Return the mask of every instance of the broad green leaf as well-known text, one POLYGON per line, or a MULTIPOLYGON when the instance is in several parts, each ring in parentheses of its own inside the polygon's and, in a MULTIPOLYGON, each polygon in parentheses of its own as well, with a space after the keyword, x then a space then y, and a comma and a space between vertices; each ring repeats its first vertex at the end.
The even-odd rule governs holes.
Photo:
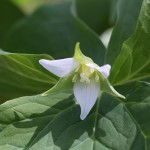
MULTIPOLYGON (((100 150, 98 149, 107 150, 145 150, 149 143, 147 139, 143 134, 138 122, 135 121, 136 117, 129 107, 115 98, 105 94, 103 94, 101 98, 91 112, 87 118, 83 121, 79 120, 80 111, 79 106, 75 103, 71 88, 70 79, 65 78, 59 81, 57 85, 53 88, 51 90, 47 96, 38 95, 34 96, 30 96, 19 98, 9 101, 5 103, 0 106, 0 140, 0 148, 6 150, 4 149, 15 150, 23 149, 38 150, 45 149, 68 150, 66 149, 75 150, 100 150)), ((138 97, 139 91, 129 93, 127 101, 129 105, 133 99, 138 102, 138 97)), ((142 88, 140 91, 141 97, 141 101, 146 99, 147 103, 150 99, 148 101, 149 92, 144 91, 150 89, 150 88, 142 88), (145 93, 143 98, 142 93, 145 93)), ((148 104, 143 111, 138 107, 136 111, 141 111, 140 115, 144 114, 145 109, 149 112, 149 107, 148 104)), ((149 122, 145 127, 145 133, 147 136, 149 127, 149 122)), ((150 119, 150 118, 147 118, 147 122, 150 119)))
POLYGON ((124 41, 128 39, 129 37, 135 30, 136 25, 140 11, 142 3, 143 0, 118 0, 117 9, 117 19, 116 24, 113 31, 108 48, 106 59, 106 61, 107 63, 112 64, 114 63, 121 50, 122 45, 124 41))
POLYGON ((141 133, 144 135, 145 141, 145 145, 147 150, 149 150, 150 148, 150 83, 147 83, 141 82, 136 86, 138 87, 134 88, 133 87, 132 94, 128 95, 126 105, 130 112, 134 118, 136 122, 140 128, 141 129, 141 133))
POLYGON ((49 54, 55 58, 59 58, 72 57, 74 52, 74 47, 77 42, 81 42, 81 48, 85 54, 93 58, 95 62, 102 65, 104 62, 104 57, 105 49, 101 42, 95 33, 88 28, 81 20, 74 16, 72 14, 70 10, 71 5, 70 1, 58 4, 52 5, 47 5, 40 8, 32 15, 21 22, 15 25, 9 33, 5 41, 4 49, 8 51, 14 52, 25 53, 45 53, 49 54))
POLYGON ((145 79, 143 79, 145 80, 143 81, 150 82, 150 77, 145 79))
POLYGON ((48 59, 52 59, 50 56, 46 55, 22 54, 15 54, 9 53, 2 51, 0 51, 0 99, 0 103, 4 102, 5 100, 14 98, 22 96, 29 95, 37 94, 43 92, 51 87, 56 83, 57 79, 54 75, 51 74, 41 67, 39 63, 39 59, 44 59, 42 58, 48 59))
POLYGON ((111 26, 110 19, 111 8, 112 0, 76 0, 76 12, 79 17, 80 18, 91 28, 98 34, 102 33, 105 30, 109 27, 111 26))
POLYGON ((18 8, 9 0, 0 0, 0 47, 2 46, 4 38, 7 32, 13 24, 21 18, 25 16, 24 15, 19 8, 18 8))
POLYGON ((126 101, 124 101, 127 108, 131 114, 134 119, 136 123, 139 127, 145 139, 145 148, 146 150, 150 149, 150 136, 149 138, 150 132, 150 127, 149 129, 150 123, 150 117, 149 113, 150 109, 150 83, 141 81, 137 82, 135 82, 120 86, 117 89, 125 95, 126 95, 126 101))
POLYGON ((120 54, 115 62, 114 67, 113 65, 112 71, 110 76, 110 80, 113 85, 120 85, 129 82, 145 78, 150 77, 150 49, 149 51, 150 43, 149 41, 150 37, 150 8, 149 10, 150 4, 150 0, 144 0, 141 11, 138 21, 137 27, 135 33, 125 42, 124 43, 120 54))

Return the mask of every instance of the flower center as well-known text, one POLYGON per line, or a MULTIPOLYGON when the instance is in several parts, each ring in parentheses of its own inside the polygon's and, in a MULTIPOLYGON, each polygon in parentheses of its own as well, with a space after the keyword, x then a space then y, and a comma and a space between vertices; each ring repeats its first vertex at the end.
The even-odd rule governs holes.
POLYGON ((79 68, 76 69, 75 74, 73 77, 73 80, 71 81, 76 82, 77 80, 84 83, 90 83, 90 78, 94 76, 96 81, 98 82, 99 81, 99 77, 96 70, 94 68, 87 66, 85 65, 87 64, 81 64, 79 68))

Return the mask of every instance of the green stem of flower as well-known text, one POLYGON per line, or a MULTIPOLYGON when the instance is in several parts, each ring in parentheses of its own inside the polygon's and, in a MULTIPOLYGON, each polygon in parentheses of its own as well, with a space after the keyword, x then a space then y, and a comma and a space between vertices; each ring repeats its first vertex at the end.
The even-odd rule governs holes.
POLYGON ((102 95, 102 92, 100 92, 98 97, 97 100, 98 98, 95 112, 95 117, 94 121, 93 132, 92 136, 93 140, 97 140, 95 138, 96 124, 97 126, 98 117, 98 113, 100 104, 100 100, 102 95))

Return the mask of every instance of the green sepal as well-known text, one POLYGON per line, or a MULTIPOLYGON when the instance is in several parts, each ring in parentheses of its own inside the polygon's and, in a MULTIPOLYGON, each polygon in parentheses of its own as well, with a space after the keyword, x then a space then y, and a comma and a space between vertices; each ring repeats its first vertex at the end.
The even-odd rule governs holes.
POLYGON ((109 79, 104 78, 104 77, 99 71, 98 74, 100 78, 100 84, 101 90, 107 93, 117 97, 125 99, 125 97, 116 91, 113 87, 108 80, 109 79))
POLYGON ((46 96, 50 94, 57 94, 57 91, 61 90, 62 91, 66 93, 73 93, 73 82, 72 81, 73 75, 69 75, 71 76, 65 76, 67 77, 60 78, 56 85, 52 87, 52 88, 45 92, 40 95, 45 96, 46 96), (52 92, 55 91, 54 93, 52 92))
POLYGON ((90 58, 84 55, 80 49, 80 44, 78 41, 75 46, 74 58, 80 61, 80 63, 92 62, 94 61, 90 58))

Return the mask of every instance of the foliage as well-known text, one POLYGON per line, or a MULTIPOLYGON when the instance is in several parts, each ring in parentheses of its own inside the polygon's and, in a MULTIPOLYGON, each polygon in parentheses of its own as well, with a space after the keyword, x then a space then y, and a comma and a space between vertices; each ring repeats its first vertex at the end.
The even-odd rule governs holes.
MULTIPOLYGON (((0 46, 2 50, 0 50, 0 140, 0 150, 49 150, 53 149, 58 150, 100 150, 150 150, 150 104, 150 41, 150 0, 131 0, 133 1, 120 0, 116 1, 112 0, 80 0, 75 1, 66 1, 40 6, 33 14, 26 16, 13 4, 9 1, 6 1, 5 10, 0 9, 0 13, 2 23, 0 27, 0 46), (122 94, 127 98, 125 100, 114 97, 108 93, 102 92, 92 110, 85 120, 80 120, 80 108, 75 100, 72 89, 72 79, 67 77, 60 79, 42 68, 39 63, 39 59, 49 59, 49 60, 69 57, 73 57, 74 46, 79 40, 83 53, 94 60, 97 64, 102 65, 108 62, 112 67, 109 79, 110 83, 122 94), (114 24, 113 30, 109 44, 108 49, 105 48, 98 35, 114 24), (42 94, 48 90, 48 95, 42 94), (8 10, 8 15, 3 12, 8 10), (11 4, 13 8, 9 9, 11 4)), ((0 0, 0 8, 3 6, 4 1, 0 0)))

